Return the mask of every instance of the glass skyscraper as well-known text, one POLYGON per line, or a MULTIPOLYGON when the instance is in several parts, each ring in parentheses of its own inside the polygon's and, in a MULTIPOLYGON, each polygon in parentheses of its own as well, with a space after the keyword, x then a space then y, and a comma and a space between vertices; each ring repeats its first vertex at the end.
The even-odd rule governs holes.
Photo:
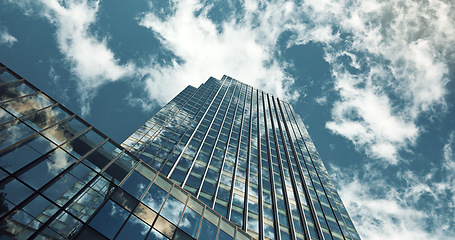
POLYGON ((148 239, 213 239, 228 240, 233 239, 250 240, 250 236, 177 185, 142 161, 9 69, 0 63, 0 239, 148 239))
POLYGON ((291 105, 271 95, 224 75, 220 81, 212 77, 198 88, 189 86, 185 89, 125 141, 122 146, 219 213, 246 231, 256 239, 360 239, 301 119, 294 111, 291 105))
POLYGON ((0 239, 251 239, 360 239, 335 189, 302 121, 289 104, 273 96, 226 76, 219 80, 211 78, 197 88, 188 86, 126 140, 119 145, 0 63, 0 239))

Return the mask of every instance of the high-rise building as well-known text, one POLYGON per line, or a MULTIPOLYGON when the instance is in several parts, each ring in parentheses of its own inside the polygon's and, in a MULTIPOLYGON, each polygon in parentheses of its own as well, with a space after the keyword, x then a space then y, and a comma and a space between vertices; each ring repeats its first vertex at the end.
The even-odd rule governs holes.
POLYGON ((198 88, 189 86, 178 95, 126 140, 122 145, 131 152, 203 202, 257 239, 360 239, 301 119, 294 111, 291 105, 271 95, 229 77, 225 76, 220 80, 211 78, 198 88))
POLYGON ((0 238, 11 239, 249 239, 360 239, 335 189, 302 121, 289 104, 273 96, 226 76, 219 80, 212 78, 197 88, 188 86, 126 140, 121 146, 4 66, 0 64, 0 238))
POLYGON ((250 236, 177 185, 126 150, 12 71, 0 63, 0 239, 129 239, 215 239, 226 240, 233 239, 250 240, 250 236))

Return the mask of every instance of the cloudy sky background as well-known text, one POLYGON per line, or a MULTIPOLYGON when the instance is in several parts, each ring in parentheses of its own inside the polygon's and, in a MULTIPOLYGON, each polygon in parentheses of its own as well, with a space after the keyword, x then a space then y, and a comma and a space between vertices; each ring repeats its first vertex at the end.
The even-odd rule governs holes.
POLYGON ((303 118, 316 145, 362 238, 367 239, 455 239, 455 94, 455 3, 451 0, 378 0, 360 1, 338 0, 276 1, 151 1, 143 0, 121 1, 57 0, 0 0, 0 61, 120 143, 163 105, 188 85, 198 86, 211 76, 219 78, 225 74, 289 101, 303 118))

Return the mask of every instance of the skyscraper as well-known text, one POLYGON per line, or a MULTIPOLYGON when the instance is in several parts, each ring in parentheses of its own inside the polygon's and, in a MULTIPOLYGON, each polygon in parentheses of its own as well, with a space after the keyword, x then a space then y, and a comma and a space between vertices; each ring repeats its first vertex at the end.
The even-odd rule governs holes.
POLYGON ((300 118, 288 103, 227 76, 219 80, 211 78, 197 88, 188 86, 134 133, 120 146, 0 63, 0 236, 13 239, 249 239, 314 239, 359 239, 356 231, 300 118))
POLYGON ((249 240, 250 236, 188 193, 116 143, 0 63, 0 239, 161 239, 234 239, 249 240))
POLYGON ((291 105, 271 95, 226 76, 219 80, 211 78, 198 88, 189 86, 165 106, 153 117, 127 139, 122 145, 136 156, 146 162, 219 213, 248 232, 253 238, 288 239, 360 239, 301 119, 294 111, 291 105))

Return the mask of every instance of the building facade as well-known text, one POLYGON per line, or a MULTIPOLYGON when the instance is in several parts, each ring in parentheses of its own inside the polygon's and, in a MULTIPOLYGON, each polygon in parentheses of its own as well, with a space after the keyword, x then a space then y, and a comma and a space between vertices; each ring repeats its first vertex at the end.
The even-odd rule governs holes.
POLYGON ((327 240, 350 239, 360 239, 354 226, 300 117, 294 111, 291 105, 271 95, 226 76, 219 80, 212 77, 198 88, 189 86, 172 100, 125 141, 122 146, 210 207, 257 239, 323 239, 327 240))
POLYGON ((143 161, 138 158, 6 67, 0 63, 0 239, 162 239, 215 239, 226 240, 235 239, 248 240, 252 238, 241 229, 188 192, 143 161))

